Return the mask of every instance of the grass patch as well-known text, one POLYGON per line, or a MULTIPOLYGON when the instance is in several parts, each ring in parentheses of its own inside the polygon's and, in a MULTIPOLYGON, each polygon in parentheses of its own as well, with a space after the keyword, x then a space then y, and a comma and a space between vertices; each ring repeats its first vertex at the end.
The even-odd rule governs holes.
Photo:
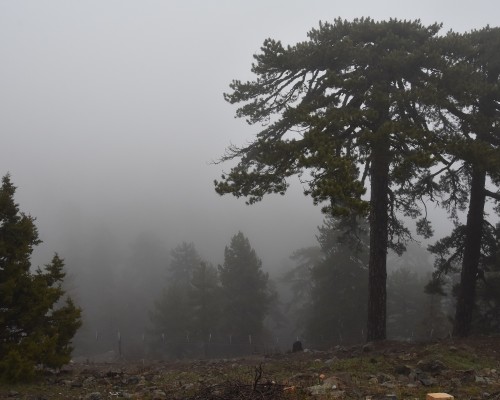
POLYGON ((361 375, 359 373, 375 375, 383 371, 389 371, 392 369, 392 365, 382 356, 374 356, 370 357, 356 357, 337 360, 331 363, 331 372, 346 372, 356 376, 361 375))
POLYGON ((496 368, 498 365, 498 361, 493 358, 485 357, 478 357, 473 351, 458 349, 446 349, 440 348, 427 357, 428 361, 430 359, 439 360, 445 364, 447 368, 455 370, 475 370, 487 368, 496 368))

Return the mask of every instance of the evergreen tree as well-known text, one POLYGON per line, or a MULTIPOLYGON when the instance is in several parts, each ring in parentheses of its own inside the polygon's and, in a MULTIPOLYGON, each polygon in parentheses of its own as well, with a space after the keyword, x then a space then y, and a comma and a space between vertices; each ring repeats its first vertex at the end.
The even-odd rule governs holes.
POLYGON ((495 239, 491 244, 489 250, 491 257, 488 257, 480 270, 479 270, 476 305, 473 317, 473 327, 475 332, 486 334, 497 334, 500 328, 500 224, 498 224, 495 230, 495 239))
POLYGON ((222 287, 223 303, 223 323, 225 332, 233 337, 235 341, 247 341, 249 335, 256 339, 263 336, 263 321, 268 311, 272 298, 268 284, 268 275, 262 271, 262 263, 249 241, 243 234, 240 232, 232 237, 230 245, 225 248, 223 265, 218 267, 222 287))
POLYGON ((319 230, 318 240, 324 256, 322 260, 311 268, 311 280, 312 286, 310 307, 306 308, 306 335, 312 342, 329 344, 333 343, 358 342, 362 341, 366 318, 368 298, 367 299, 368 275, 367 261, 368 255, 368 241, 366 228, 359 225, 357 221, 346 218, 341 220, 329 218, 319 230))
POLYGON ((309 246, 311 247, 302 248, 295 251, 290 258, 296 265, 284 274, 280 281, 288 286, 291 294, 290 300, 286 304, 285 313, 291 317, 292 323, 301 335, 304 330, 303 328, 306 324, 308 312, 311 308, 311 294, 313 287, 313 283, 311 279, 312 270, 317 265, 324 260, 324 254, 320 246, 309 246))
MULTIPOLYGON (((244 103, 237 111, 237 116, 246 118, 250 124, 261 123, 264 127, 255 140, 242 148, 230 147, 221 161, 238 159, 239 163, 215 183, 217 193, 247 197, 250 204, 271 193, 284 194, 289 184, 286 180, 293 175, 307 174, 305 193, 312 196, 315 203, 329 202, 324 210, 335 217, 355 213, 370 216, 369 297, 367 339, 380 340, 386 337, 386 264, 388 247, 402 253, 409 232, 397 217, 398 213, 417 218, 421 211, 414 197, 423 197, 429 188, 424 184, 415 185, 435 162, 433 154, 434 138, 426 123, 426 110, 421 103, 430 97, 429 80, 441 56, 431 45, 439 30, 439 25, 424 26, 417 22, 393 20, 378 22, 366 18, 349 22, 338 19, 333 24, 325 23, 310 32, 308 41, 285 47, 278 41, 266 39, 252 69, 258 79, 250 82, 233 81, 231 88, 233 92, 224 96, 231 104, 244 103), (370 200, 361 198, 366 191, 368 177, 370 181, 370 200)), ((420 228, 427 228, 425 221, 419 224, 420 228)))
POLYGON ((188 344, 198 340, 202 342, 205 356, 207 355, 209 335, 218 331, 219 327, 221 303, 221 291, 217 269, 200 258, 193 243, 184 242, 171 251, 171 262, 169 268, 169 284, 162 294, 161 298, 156 301, 150 316, 153 327, 153 332, 156 338, 156 346, 165 349, 168 354, 177 358, 186 355, 188 344))
POLYGON ((187 351, 187 340, 193 329, 193 323, 194 319, 193 310, 193 306, 190 301, 191 283, 193 276, 193 271, 201 264, 201 259, 197 252, 193 243, 183 242, 172 250, 170 254, 171 259, 168 268, 168 285, 163 291, 160 298, 154 304, 153 310, 150 313, 150 318, 153 325, 153 334, 156 339, 152 344, 157 348, 163 349, 162 353, 178 358, 185 356, 187 351))
POLYGON ((190 284, 192 278, 193 270, 200 265, 201 259, 197 252, 193 243, 183 242, 171 251, 171 261, 169 267, 169 279, 170 281, 187 288, 190 284))
POLYGON ((34 247, 40 243, 34 218, 19 211, 19 206, 14 202, 15 188, 8 174, 2 180, 0 191, 0 379, 13 381, 30 378, 34 375, 36 366, 40 364, 57 368, 69 362, 72 350, 71 341, 81 324, 81 311, 65 293, 61 285, 65 276, 63 260, 56 254, 43 270, 39 268, 32 272, 31 257, 34 247))
POLYGON ((155 302, 153 310, 150 313, 150 318, 153 325, 152 333, 155 338, 152 343, 156 351, 177 358, 181 358, 185 356, 187 351, 187 339, 192 327, 193 315, 191 305, 189 301, 188 288, 182 286, 178 284, 173 283, 164 289, 160 298, 155 302))
POLYGON ((201 262, 194 270, 189 295, 190 304, 192 308, 192 333, 203 342, 204 354, 207 357, 208 349, 209 335, 214 334, 218 331, 221 315, 220 309, 221 307, 221 291, 217 269, 211 265, 205 262, 201 262))
MULTIPOLYGON (((425 293, 424 289, 426 280, 418 276, 417 272, 413 271, 408 268, 401 268, 392 272, 388 278, 388 336, 393 339, 407 340, 410 339, 424 339, 422 336, 422 324, 426 316, 426 312, 431 309, 427 307, 430 295, 425 293)), ((442 321, 438 320, 430 322, 436 326, 429 327, 429 331, 441 324, 442 326, 442 321)), ((430 338, 429 334, 425 339, 430 338)))
POLYGON ((500 43, 500 28, 488 28, 463 34, 450 33, 439 41, 440 51, 444 56, 438 83, 438 110, 435 124, 440 127, 444 151, 449 158, 441 157, 445 166, 440 185, 446 195, 443 203, 450 212, 455 224, 454 231, 429 249, 437 255, 437 269, 433 285, 437 289, 442 275, 452 272, 459 272, 461 277, 457 290, 457 304, 454 325, 454 335, 467 336, 471 333, 476 296, 476 286, 483 258, 485 253, 482 249, 491 236, 491 228, 485 218, 485 204, 488 196, 500 201, 498 192, 500 171, 500 154, 498 144, 500 106, 499 108, 500 93, 498 82, 500 74, 500 58, 498 54, 500 43), (467 211, 466 223, 462 224, 458 217, 457 211, 467 211), (487 188, 488 177, 490 182, 487 188))

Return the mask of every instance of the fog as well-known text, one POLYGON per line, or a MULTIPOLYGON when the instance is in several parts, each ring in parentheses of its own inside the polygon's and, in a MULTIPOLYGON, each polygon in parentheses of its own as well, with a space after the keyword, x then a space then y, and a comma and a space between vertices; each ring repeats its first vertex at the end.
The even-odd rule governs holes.
POLYGON ((0 132, 2 140, 0 174, 10 173, 18 190, 16 199, 23 211, 35 216, 43 243, 33 256, 35 264, 47 263, 55 250, 65 259, 76 296, 90 306, 91 302, 85 291, 102 279, 103 269, 98 264, 120 268, 130 267, 141 251, 149 253, 156 272, 168 264, 168 251, 183 241, 193 242, 202 257, 215 265, 222 262, 224 248, 235 233, 242 231, 250 240, 267 270, 282 266, 295 249, 314 244, 318 226, 323 218, 318 207, 303 195, 300 183, 292 180, 287 196, 270 196, 257 205, 246 206, 243 199, 217 196, 212 184, 229 165, 213 164, 229 144, 245 144, 259 129, 234 118, 235 108, 224 101, 222 96, 232 79, 251 79, 252 56, 266 38, 271 37, 292 44, 306 38, 306 33, 321 20, 367 16, 377 19, 421 19, 423 23, 444 22, 444 28, 462 31, 499 23, 500 9, 497 0, 460 1, 452 0, 411 2, 407 1, 261 1, 170 1, 94 0, 82 2, 5 0, 0 3, 0 132))

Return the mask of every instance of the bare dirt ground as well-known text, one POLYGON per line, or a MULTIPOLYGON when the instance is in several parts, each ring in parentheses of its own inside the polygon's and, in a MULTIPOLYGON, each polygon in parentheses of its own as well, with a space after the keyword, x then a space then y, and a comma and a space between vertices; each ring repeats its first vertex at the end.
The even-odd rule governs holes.
POLYGON ((500 400, 500 337, 475 337, 462 340, 449 339, 430 343, 384 342, 347 347, 337 346, 325 352, 307 351, 292 354, 256 355, 238 359, 190 360, 169 362, 128 363, 124 362, 104 363, 73 363, 60 371, 47 373, 39 381, 26 384, 0 386, 0 398, 41 400, 46 399, 87 399, 91 400, 128 398, 135 399, 200 399, 215 400, 244 399, 361 399, 366 400, 425 399, 426 393, 443 392, 453 395, 457 399, 500 400))

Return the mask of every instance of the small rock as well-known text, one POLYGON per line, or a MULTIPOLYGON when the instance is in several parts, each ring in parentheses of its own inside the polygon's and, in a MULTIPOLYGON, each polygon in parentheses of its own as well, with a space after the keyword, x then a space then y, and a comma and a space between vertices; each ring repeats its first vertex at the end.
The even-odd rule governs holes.
POLYGON ((309 380, 314 378, 314 375, 311 373, 297 373, 290 378, 291 381, 294 381, 309 380))
POLYGON ((334 376, 330 376, 332 377, 325 378, 323 381, 323 385, 326 386, 330 387, 332 389, 336 389, 340 387, 341 386, 340 382, 338 378, 334 376))
POLYGON ((92 377, 87 377, 83 382, 83 386, 87 387, 88 386, 94 383, 96 379, 95 378, 91 376, 92 377))
POLYGON ((364 344, 362 348, 363 350, 363 352, 369 352, 373 350, 374 348, 374 347, 373 343, 369 342, 369 343, 364 344))
POLYGON ((389 382, 391 382, 395 380, 394 376, 390 375, 391 374, 380 373, 378 375, 377 373, 377 378, 380 383, 389 382))
POLYGON ((375 377, 373 377, 368 380, 369 384, 374 385, 378 385, 379 383, 378 379, 375 377))
POLYGON ((306 390, 309 394, 313 396, 326 395, 328 390, 327 388, 322 385, 313 385, 315 386, 308 387, 306 390))
POLYGON ((299 342, 297 339, 297 341, 293 343, 292 347, 292 351, 293 353, 298 352, 302 352, 303 350, 302 344, 300 340, 299 342))
POLYGON ((167 399, 166 393, 164 391, 160 390, 155 390, 152 395, 152 399, 155 400, 162 400, 167 399))
POLYGON ((323 385, 316 385, 306 388, 306 390, 310 395, 315 396, 323 396, 328 395, 329 398, 340 398, 344 397, 345 392, 340 390, 334 390, 328 385, 323 385))
POLYGON ((424 386, 432 386, 434 384, 434 380, 432 378, 428 377, 420 377, 419 380, 422 384, 424 386))
POLYGON ((461 381, 465 383, 469 382, 474 382, 475 380, 475 371, 471 369, 471 370, 460 371, 462 372, 461 381))
POLYGON ((395 368, 395 373, 399 375, 403 375, 407 376, 411 373, 412 369, 407 365, 400 364, 402 365, 397 365, 395 368))
POLYGON ((91 393, 86 396, 85 395, 85 400, 101 400, 102 398, 102 396, 100 392, 94 392, 92 393, 91 393))
POLYGON ((452 378, 451 381, 452 385, 456 387, 460 387, 461 385, 461 380, 458 378, 452 378))
POLYGON ((186 383, 188 384, 184 384, 182 387, 182 389, 186 391, 189 390, 193 389, 194 388, 194 384, 192 383, 186 383))
POLYGON ((140 382, 140 378, 137 376, 131 376, 126 379, 126 383, 131 385, 138 384, 140 382))
POLYGON ((417 363, 417 365, 422 371, 434 373, 439 373, 447 368, 444 363, 439 360, 431 360, 427 361, 421 360, 417 363))

